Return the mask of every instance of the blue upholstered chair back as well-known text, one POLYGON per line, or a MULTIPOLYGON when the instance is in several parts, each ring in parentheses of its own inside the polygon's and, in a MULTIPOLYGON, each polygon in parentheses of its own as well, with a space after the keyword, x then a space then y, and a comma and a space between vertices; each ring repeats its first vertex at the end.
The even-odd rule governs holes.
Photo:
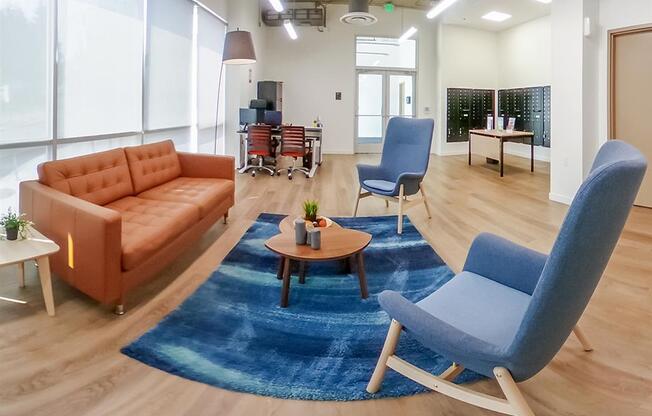
POLYGON ((623 142, 614 140, 603 145, 594 162, 591 172, 578 191, 572 203, 532 296, 531 302, 519 331, 511 348, 515 363, 514 368, 522 374, 514 374, 519 379, 525 379, 535 374, 551 360, 561 347, 580 318, 604 271, 620 236, 646 171, 647 163, 642 154, 633 147, 623 142))
MULTIPOLYGON (((418 119, 395 117, 389 120, 387 128, 380 167, 388 178, 395 180, 403 173, 419 173, 423 179, 428 168, 434 125, 434 119, 418 119)), ((411 195, 417 192, 420 181, 406 183, 405 195, 411 195)))

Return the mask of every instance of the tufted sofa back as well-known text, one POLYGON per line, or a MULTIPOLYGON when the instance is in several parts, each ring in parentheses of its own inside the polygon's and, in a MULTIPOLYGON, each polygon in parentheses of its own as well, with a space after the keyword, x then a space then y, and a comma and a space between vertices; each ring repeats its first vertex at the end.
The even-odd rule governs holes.
POLYGON ((170 139, 165 141, 134 147, 128 147, 124 149, 127 159, 135 193, 139 193, 156 186, 170 181, 181 175, 181 166, 173 143, 170 139))
POLYGON ((48 162, 38 165, 38 173, 40 183, 65 193, 98 205, 104 205, 116 200, 133 194, 134 190, 126 157, 123 149, 115 149, 90 155, 48 162))

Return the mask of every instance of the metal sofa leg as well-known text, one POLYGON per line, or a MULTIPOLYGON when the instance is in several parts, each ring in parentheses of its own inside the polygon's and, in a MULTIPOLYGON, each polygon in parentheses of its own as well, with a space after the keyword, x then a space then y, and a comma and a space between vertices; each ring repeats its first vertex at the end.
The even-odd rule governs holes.
POLYGON ((124 304, 120 303, 115 305, 114 314, 120 316, 125 314, 125 309, 124 304))

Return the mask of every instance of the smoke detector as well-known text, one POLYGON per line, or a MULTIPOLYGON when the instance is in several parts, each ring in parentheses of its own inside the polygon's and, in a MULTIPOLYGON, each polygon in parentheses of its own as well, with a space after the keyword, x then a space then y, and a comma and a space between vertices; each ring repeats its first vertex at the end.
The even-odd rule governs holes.
POLYGON ((342 23, 355 25, 360 26, 366 26, 371 25, 377 22, 378 20, 374 15, 369 13, 369 5, 367 0, 350 0, 349 5, 349 12, 341 17, 340 20, 342 23))

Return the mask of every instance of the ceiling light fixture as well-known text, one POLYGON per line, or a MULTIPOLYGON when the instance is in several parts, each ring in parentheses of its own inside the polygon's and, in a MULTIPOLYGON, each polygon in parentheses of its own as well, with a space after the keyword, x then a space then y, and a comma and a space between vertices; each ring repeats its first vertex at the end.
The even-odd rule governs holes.
POLYGON ((552 0, 535 0, 541 3, 548 4, 552 2, 552 0))
POLYGON ((281 2, 280 0, 269 0, 269 2, 276 12, 280 12, 279 13, 284 11, 284 7, 281 2))
POLYGON ((417 28, 413 27, 415 26, 411 26, 398 40, 399 42, 403 42, 407 40, 413 36, 417 31, 417 28))
POLYGON ((501 22, 513 17, 509 14, 496 11, 492 11, 482 16, 483 19, 497 22, 501 22))
POLYGON ((292 23, 290 20, 285 20, 283 24, 289 36, 292 40, 297 40, 298 36, 292 23))
POLYGON ((443 12, 443 11, 451 6, 458 1, 456 0, 443 0, 439 3, 429 11, 426 15, 428 19, 433 19, 443 12))

